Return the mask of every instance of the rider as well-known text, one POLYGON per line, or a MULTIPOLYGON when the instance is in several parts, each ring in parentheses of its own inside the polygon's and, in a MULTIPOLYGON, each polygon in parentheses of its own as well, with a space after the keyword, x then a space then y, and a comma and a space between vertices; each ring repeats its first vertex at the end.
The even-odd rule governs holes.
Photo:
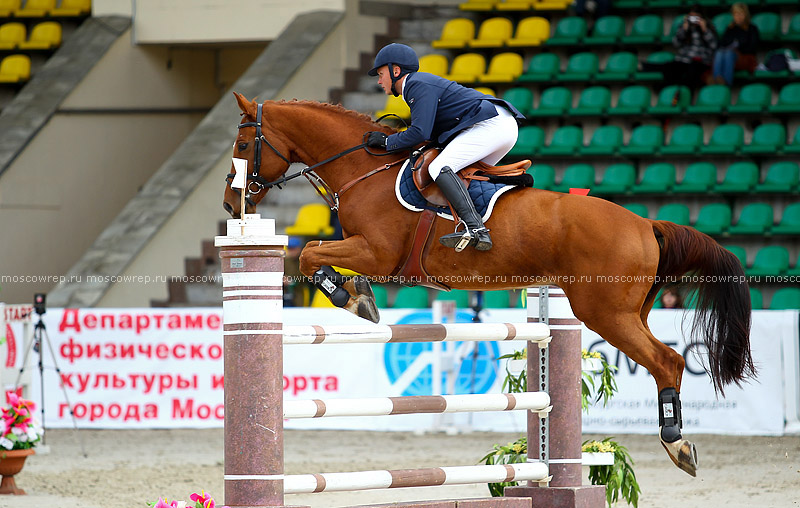
POLYGON ((368 74, 379 77, 378 82, 387 95, 402 96, 411 110, 411 125, 407 130, 387 136, 381 132, 368 132, 367 146, 394 151, 416 147, 426 141, 433 141, 446 148, 429 164, 429 173, 467 227, 466 233, 451 233, 440 238, 440 243, 454 249, 465 235, 477 250, 489 250, 492 246, 491 238, 466 189, 456 174, 460 170, 478 161, 494 165, 504 157, 516 143, 518 132, 518 121, 524 119, 523 115, 507 102, 435 75, 418 71, 419 63, 416 53, 409 46, 393 43, 382 48, 375 57, 374 66, 368 74))

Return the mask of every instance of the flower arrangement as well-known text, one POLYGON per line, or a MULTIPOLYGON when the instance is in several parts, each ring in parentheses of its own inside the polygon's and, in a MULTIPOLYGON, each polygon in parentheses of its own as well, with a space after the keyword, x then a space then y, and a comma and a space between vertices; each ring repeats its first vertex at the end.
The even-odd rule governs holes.
POLYGON ((9 450, 19 450, 32 448, 41 440, 43 433, 42 428, 33 416, 35 405, 33 401, 23 399, 18 393, 10 392, 6 395, 8 406, 2 409, 2 434, 0 434, 0 447, 9 450))
MULTIPOLYGON (((202 491, 199 493, 192 493, 189 500, 194 501, 194 504, 189 504, 185 501, 180 501, 174 500, 171 502, 167 502, 166 498, 159 498, 157 502, 146 503, 152 508, 216 508, 216 503, 211 495, 202 491)), ((230 508, 226 506, 222 506, 218 508, 230 508)))
POLYGON ((621 498, 631 505, 637 508, 639 494, 641 490, 636 479, 633 468, 634 462, 626 448, 610 438, 606 438, 602 441, 590 440, 582 443, 582 452, 609 452, 614 453, 614 465, 589 466, 589 479, 593 485, 606 485, 606 497, 609 507, 621 498))

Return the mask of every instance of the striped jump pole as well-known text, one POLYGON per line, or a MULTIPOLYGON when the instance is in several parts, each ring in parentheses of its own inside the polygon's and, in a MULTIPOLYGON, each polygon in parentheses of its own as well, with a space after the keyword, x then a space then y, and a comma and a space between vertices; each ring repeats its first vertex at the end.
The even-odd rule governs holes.
POLYGON ((215 245, 220 248, 223 279, 224 395, 225 412, 224 427, 225 452, 224 465, 225 504, 231 507, 284 506, 283 396, 282 375, 283 370, 282 329, 284 247, 288 242, 287 236, 275 235, 274 219, 261 219, 259 215, 246 215, 244 220, 231 219, 227 221, 227 235, 216 237, 215 245))
POLYGON ((536 413, 528 412, 528 461, 542 462, 546 464, 552 477, 548 487, 544 488, 531 482, 525 487, 510 487, 505 490, 505 495, 515 497, 532 497, 534 506, 551 506, 577 508, 603 508, 605 504, 605 486, 582 486, 582 455, 581 451, 582 433, 581 402, 581 322, 574 316, 568 299, 562 289, 553 286, 528 290, 527 305, 529 322, 543 323, 548 325, 553 339, 545 350, 529 342, 527 375, 529 391, 543 391, 549 394, 553 408, 547 419, 541 419, 536 413))

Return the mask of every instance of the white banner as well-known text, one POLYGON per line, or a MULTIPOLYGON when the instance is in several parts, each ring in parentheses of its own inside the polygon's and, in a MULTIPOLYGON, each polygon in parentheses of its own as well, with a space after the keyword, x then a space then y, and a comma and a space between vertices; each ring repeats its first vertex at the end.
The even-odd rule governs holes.
MULTIPOLYGON (((50 309, 43 318, 66 388, 60 388, 48 348, 43 348, 45 368, 46 427, 72 427, 67 398, 80 428, 191 428, 220 427, 223 422, 222 314, 219 308, 189 309, 50 309)), ((797 386, 784 386, 797 378, 796 359, 785 357, 798 349, 797 311, 754 311, 751 338, 760 378, 741 387, 726 388, 726 398, 716 399, 711 383, 692 351, 679 332, 683 311, 656 310, 651 313, 650 326, 654 334, 683 355, 687 363, 682 390, 684 426, 689 433, 776 435, 784 432, 784 419, 797 422, 797 386)), ((377 397, 432 394, 433 355, 430 342, 361 345, 331 344, 285 346, 284 391, 286 399, 377 397)), ((649 374, 587 329, 583 339, 585 347, 602 352, 611 364, 618 366, 617 382, 620 390, 608 408, 594 407, 584 418, 584 431, 602 433, 657 433, 657 387, 649 374)), ((441 425, 507 432, 525 432, 524 411, 501 413, 469 413, 449 415, 405 415, 363 418, 325 418, 287 421, 286 428, 400 430, 419 430, 441 425)), ((524 346, 522 342, 442 343, 446 353, 442 365, 452 364, 457 375, 440 381, 443 393, 499 393, 506 370, 495 358, 524 346)), ((432 322, 431 310, 383 309, 382 324, 432 322)), ((359 319, 340 309, 313 309, 314 322, 346 325, 359 319)), ((524 309, 501 309, 481 313, 486 322, 525 322, 524 309)), ((308 324, 309 310, 289 308, 283 312, 287 325, 308 324)), ((471 322, 473 312, 459 309, 456 321, 471 322)), ((30 398, 39 401, 38 375, 34 375, 30 398)), ((36 369, 38 358, 34 352, 25 371, 36 369)))

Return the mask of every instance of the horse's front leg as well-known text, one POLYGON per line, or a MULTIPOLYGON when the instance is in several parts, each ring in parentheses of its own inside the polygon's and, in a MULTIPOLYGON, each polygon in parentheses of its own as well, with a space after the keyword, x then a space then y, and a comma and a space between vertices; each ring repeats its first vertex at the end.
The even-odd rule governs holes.
POLYGON ((335 266, 373 275, 389 274, 394 265, 389 268, 387 261, 379 262, 380 257, 375 254, 364 237, 356 235, 341 241, 309 242, 300 254, 300 271, 312 279, 314 283, 336 306, 344 308, 360 317, 378 323, 379 313, 369 281, 365 276, 359 276, 345 279, 330 267, 335 266))

